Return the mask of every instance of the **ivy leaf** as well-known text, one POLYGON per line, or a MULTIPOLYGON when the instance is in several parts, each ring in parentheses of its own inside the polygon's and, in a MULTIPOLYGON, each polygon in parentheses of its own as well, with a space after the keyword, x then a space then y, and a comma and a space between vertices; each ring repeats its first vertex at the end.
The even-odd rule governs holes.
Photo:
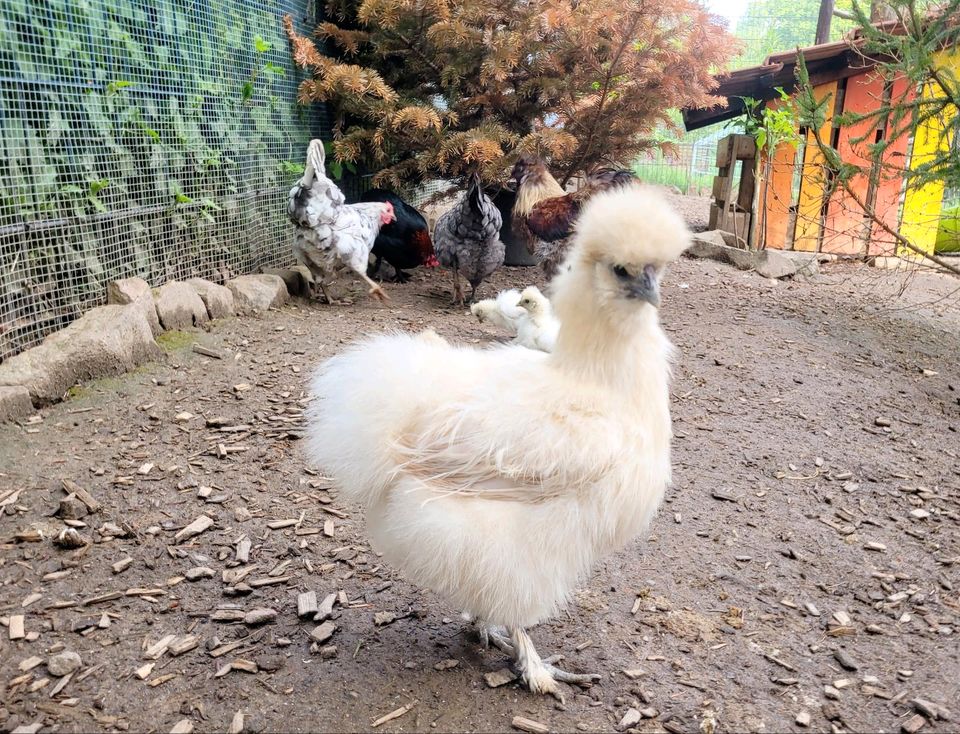
POLYGON ((286 72, 285 69, 271 62, 267 62, 264 66, 263 69, 265 72, 279 76, 285 76, 286 72))

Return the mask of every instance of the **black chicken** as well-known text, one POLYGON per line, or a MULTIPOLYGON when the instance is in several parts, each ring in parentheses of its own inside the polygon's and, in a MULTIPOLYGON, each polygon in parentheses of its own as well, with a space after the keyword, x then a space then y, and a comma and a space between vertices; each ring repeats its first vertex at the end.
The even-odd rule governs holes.
POLYGON ((394 268, 397 282, 405 282, 411 277, 402 270, 423 266, 431 268, 439 265, 436 258, 426 219, 414 208, 390 191, 375 188, 367 191, 360 197, 360 202, 388 202, 392 204, 396 218, 394 222, 381 228, 373 246, 372 253, 377 258, 372 271, 376 271, 384 260, 394 268))

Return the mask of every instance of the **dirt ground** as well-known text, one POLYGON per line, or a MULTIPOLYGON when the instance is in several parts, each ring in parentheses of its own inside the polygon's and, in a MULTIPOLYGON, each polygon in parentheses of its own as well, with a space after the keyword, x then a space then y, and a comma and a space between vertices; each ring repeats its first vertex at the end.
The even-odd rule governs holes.
MULTIPOLYGON (((262 317, 232 319, 199 333, 166 335, 167 360, 120 378, 91 383, 26 425, 0 427, 0 620, 14 632, 23 614, 25 639, 0 641, 0 730, 41 731, 228 731, 241 711, 244 731, 365 731, 385 713, 405 711, 377 731, 506 731, 518 715, 559 731, 614 731, 630 707, 644 711, 638 732, 801 731, 795 720, 807 714, 811 731, 897 731, 921 710, 927 733, 960 728, 960 366, 960 318, 955 279, 915 275, 905 296, 897 297, 904 275, 836 265, 817 282, 773 282, 709 262, 683 261, 670 271, 664 287, 663 320, 679 351, 673 395, 675 481, 650 535, 603 561, 562 618, 531 631, 542 654, 562 653, 567 668, 603 674, 591 690, 569 689, 565 706, 511 683, 492 689, 483 677, 508 665, 501 652, 484 650, 455 611, 385 567, 366 545, 361 517, 302 455, 299 435, 310 369, 357 336, 389 329, 433 328, 446 337, 483 345, 501 337, 449 303, 448 282, 438 273, 418 273, 410 284, 385 286, 394 300, 387 308, 368 300, 357 285, 354 306, 330 307, 297 302, 262 317), (76 530, 93 543, 80 550, 55 547, 64 480, 75 482, 103 505, 95 514, 73 503, 76 530), (297 596, 304 591, 338 595, 332 639, 311 647, 316 621, 297 619, 297 596), (215 523, 178 545, 175 535, 202 514, 215 523), (171 634, 174 648, 151 661, 144 650, 171 634), (243 614, 262 607, 274 610, 259 627, 243 623, 243 614), (223 356, 217 360, 192 351, 195 341, 223 356)), ((530 269, 503 269, 484 292, 540 280, 530 269)))

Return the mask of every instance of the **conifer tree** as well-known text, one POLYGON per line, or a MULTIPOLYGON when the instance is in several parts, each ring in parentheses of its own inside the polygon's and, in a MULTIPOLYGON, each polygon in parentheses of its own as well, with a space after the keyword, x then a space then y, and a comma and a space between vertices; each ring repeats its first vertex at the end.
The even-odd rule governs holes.
POLYGON ((301 103, 326 102, 334 115, 334 155, 339 162, 360 164, 376 172, 375 184, 402 187, 433 177, 458 178, 476 169, 487 183, 504 180, 512 158, 524 152, 547 157, 562 181, 602 164, 629 164, 639 152, 656 144, 651 138, 658 125, 672 125, 668 112, 675 107, 712 105, 715 73, 738 48, 721 23, 693 0, 365 0, 330 0, 326 21, 315 30, 316 41, 296 34, 288 17, 285 22, 295 61, 312 75, 300 85, 301 103))

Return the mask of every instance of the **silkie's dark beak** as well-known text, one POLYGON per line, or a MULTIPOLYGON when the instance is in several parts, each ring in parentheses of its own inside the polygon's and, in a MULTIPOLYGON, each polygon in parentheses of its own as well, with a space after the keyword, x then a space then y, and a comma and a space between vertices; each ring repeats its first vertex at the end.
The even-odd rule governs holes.
POLYGON ((640 274, 626 284, 627 294, 627 298, 633 298, 644 301, 657 308, 660 302, 659 285, 659 280, 656 267, 652 265, 646 265, 640 274))

